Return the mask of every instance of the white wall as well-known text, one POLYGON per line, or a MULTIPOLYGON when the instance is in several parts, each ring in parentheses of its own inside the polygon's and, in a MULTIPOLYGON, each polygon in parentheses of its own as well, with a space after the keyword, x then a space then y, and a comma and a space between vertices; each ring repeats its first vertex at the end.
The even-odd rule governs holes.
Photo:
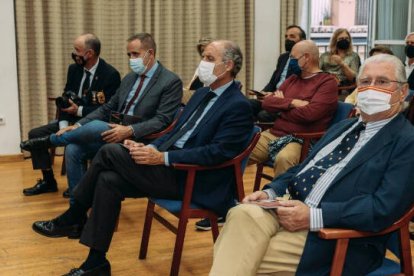
POLYGON ((0 155, 8 155, 21 153, 19 146, 20 140, 20 124, 19 115, 18 92, 17 70, 15 34, 14 15, 14 7, 13 0, 0 0, 0 36, 2 39, 0 46, 1 59, 0 66, 0 117, 5 118, 5 124, 0 126, 0 155))
POLYGON ((280 0, 259 0, 255 2, 255 21, 254 27, 255 31, 254 44, 254 90, 262 90, 268 82, 275 69, 280 50, 279 44, 280 30, 280 0))

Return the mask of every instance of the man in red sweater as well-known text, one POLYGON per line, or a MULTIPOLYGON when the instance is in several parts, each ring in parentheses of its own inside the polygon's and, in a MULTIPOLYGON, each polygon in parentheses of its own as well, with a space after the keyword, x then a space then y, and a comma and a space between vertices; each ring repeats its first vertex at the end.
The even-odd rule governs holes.
POLYGON ((268 94, 263 100, 262 107, 266 111, 279 114, 272 128, 263 132, 257 145, 250 157, 250 163, 260 163, 269 159, 269 143, 284 137, 284 145, 281 150, 277 153, 274 164, 275 177, 279 175, 291 167, 299 163, 301 146, 298 142, 293 141, 285 136, 300 132, 315 132, 324 131, 328 128, 329 124, 332 119, 337 107, 337 83, 334 77, 327 73, 323 73, 319 67, 319 52, 315 43, 309 40, 306 40, 296 43, 291 52, 290 58, 290 65, 294 74, 287 79, 285 81, 276 92, 268 94))

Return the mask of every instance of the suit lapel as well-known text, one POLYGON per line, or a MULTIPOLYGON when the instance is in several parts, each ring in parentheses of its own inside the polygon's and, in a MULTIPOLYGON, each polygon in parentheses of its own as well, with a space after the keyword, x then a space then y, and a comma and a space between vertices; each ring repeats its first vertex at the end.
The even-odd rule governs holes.
POLYGON ((104 63, 103 59, 100 58, 99 61, 97 68, 93 77, 93 79, 89 89, 87 90, 92 91, 96 91, 96 84, 98 81, 102 72, 104 66, 103 62, 104 63))
POLYGON ((192 133, 190 137, 192 137, 198 133, 213 115, 217 114, 218 110, 227 102, 227 99, 234 91, 233 87, 234 83, 229 87, 224 91, 224 92, 211 107, 201 120, 197 126, 192 133))
POLYGON ((140 104, 143 100, 146 95, 148 94, 152 87, 156 84, 161 73, 162 68, 163 68, 161 64, 159 63, 158 62, 158 67, 149 81, 147 85, 144 90, 144 91, 141 92, 141 96, 139 96, 139 98, 135 107, 136 108, 138 108, 140 104))
POLYGON ((344 168, 336 177, 332 182, 331 186, 335 185, 339 180, 352 171, 371 158, 375 155, 387 145, 393 141, 395 129, 400 129, 403 127, 404 119, 401 114, 400 114, 390 122, 386 125, 377 133, 371 139, 366 145, 362 147, 360 151, 356 154, 344 168))

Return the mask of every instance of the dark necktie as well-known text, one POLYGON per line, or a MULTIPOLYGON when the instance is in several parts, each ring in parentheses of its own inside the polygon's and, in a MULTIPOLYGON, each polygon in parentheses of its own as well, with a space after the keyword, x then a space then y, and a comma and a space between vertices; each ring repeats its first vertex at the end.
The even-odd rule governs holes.
POLYGON ((91 73, 89 71, 85 70, 84 71, 86 75, 82 86, 82 96, 86 96, 90 86, 90 79, 91 73))
POLYGON ((365 127, 365 123, 361 122, 353 129, 349 132, 333 150, 333 151, 324 157, 319 160, 311 167, 302 173, 294 177, 290 182, 288 186, 288 190, 292 198, 304 201, 312 189, 319 178, 325 173, 327 169, 338 163, 346 157, 355 145, 359 138, 360 133, 365 127))
POLYGON ((126 106, 123 112, 125 114, 127 114, 130 108, 135 101, 138 97, 142 88, 144 81, 146 77, 145 75, 141 75, 141 78, 138 86, 133 96, 126 106))
POLYGON ((210 100, 216 96, 216 94, 211 91, 209 91, 200 102, 199 106, 194 110, 193 115, 188 118, 190 118, 187 122, 183 124, 182 128, 173 135, 159 147, 159 151, 165 151, 167 150, 178 140, 188 131, 192 129, 197 121, 203 113, 203 112, 210 101, 210 100))

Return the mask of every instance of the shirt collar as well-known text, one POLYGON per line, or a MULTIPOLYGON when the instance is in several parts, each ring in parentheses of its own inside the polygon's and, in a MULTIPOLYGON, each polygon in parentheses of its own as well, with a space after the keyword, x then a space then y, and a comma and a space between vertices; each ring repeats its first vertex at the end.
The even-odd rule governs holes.
POLYGON ((223 94, 226 89, 235 81, 233 80, 231 80, 231 81, 219 87, 214 90, 211 91, 216 94, 218 97, 223 94))
POLYGON ((150 79, 152 77, 159 66, 158 61, 156 61, 152 67, 145 73, 145 76, 148 78, 146 79, 150 79))
POLYGON ((99 64, 100 59, 98 57, 97 61, 89 70, 85 69, 85 70, 90 72, 92 76, 96 74, 95 73, 99 64))
MULTIPOLYGON (((397 116, 398 116, 399 113, 398 113, 394 115, 395 116, 383 120, 371 122, 367 122, 366 125, 366 131, 368 131, 382 128, 384 126, 387 124, 397 116)), ((357 122, 357 123, 362 122, 362 118, 360 117, 357 122)))

